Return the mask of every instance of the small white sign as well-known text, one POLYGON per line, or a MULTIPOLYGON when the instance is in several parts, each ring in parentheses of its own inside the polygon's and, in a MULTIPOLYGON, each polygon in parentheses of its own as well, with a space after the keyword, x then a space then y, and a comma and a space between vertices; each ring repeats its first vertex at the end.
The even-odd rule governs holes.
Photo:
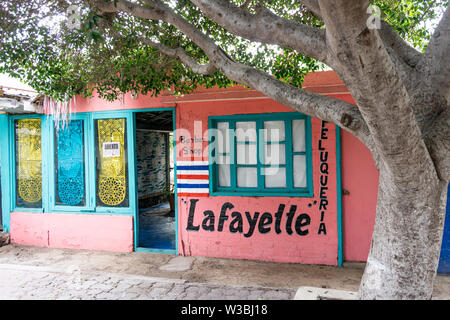
POLYGON ((120 142, 104 142, 103 145, 103 156, 104 158, 109 157, 120 157, 120 142))

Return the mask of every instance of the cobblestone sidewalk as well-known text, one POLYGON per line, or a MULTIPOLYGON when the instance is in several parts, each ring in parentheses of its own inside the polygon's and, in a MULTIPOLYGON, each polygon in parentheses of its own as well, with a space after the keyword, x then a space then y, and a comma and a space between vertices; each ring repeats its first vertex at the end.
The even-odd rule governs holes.
POLYGON ((6 264, 0 264, 0 299, 5 300, 39 299, 52 300, 178 300, 292 300, 295 294, 295 289, 256 287, 228 286, 194 283, 187 282, 183 280, 105 273, 85 273, 75 269, 60 270, 43 267, 6 264))

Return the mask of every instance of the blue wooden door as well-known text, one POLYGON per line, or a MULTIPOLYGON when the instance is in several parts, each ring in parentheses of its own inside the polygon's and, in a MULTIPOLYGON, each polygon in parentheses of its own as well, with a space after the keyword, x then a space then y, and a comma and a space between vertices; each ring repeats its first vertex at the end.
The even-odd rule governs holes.
POLYGON ((449 183, 447 197, 446 215, 444 229, 442 244, 439 264, 438 269, 438 273, 450 274, 450 185, 449 183))

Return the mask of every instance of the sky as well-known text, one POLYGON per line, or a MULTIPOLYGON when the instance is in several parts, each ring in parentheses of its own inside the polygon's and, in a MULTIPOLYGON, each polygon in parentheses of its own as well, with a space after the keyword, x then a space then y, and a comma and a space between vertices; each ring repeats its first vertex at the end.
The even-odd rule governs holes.
POLYGON ((33 90, 31 87, 21 82, 18 79, 12 78, 5 74, 0 74, 0 86, 10 87, 13 88, 20 89, 33 90))

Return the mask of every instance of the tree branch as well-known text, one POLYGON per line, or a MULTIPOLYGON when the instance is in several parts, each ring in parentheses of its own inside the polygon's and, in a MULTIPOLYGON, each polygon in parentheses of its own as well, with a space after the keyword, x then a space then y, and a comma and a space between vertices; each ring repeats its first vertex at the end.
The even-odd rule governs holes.
POLYGON ((422 76, 422 82, 428 86, 437 88, 447 99, 447 101, 450 101, 450 53, 450 7, 447 8, 442 18, 433 34, 431 39, 425 52, 417 67, 422 76))
POLYGON ((264 72, 234 61, 211 39, 159 1, 152 1, 150 6, 142 8, 136 8, 126 0, 117 0, 117 7, 111 6, 106 7, 98 4, 99 8, 103 10, 123 11, 131 14, 136 13, 138 17, 164 21, 173 25, 181 31, 203 50, 213 64, 230 79, 253 88, 276 101, 305 114, 336 124, 354 135, 370 148, 372 142, 366 125, 357 107, 350 103, 333 98, 309 92, 287 84, 264 72))
POLYGON ((410 176, 412 168, 418 172, 426 172, 429 177, 434 179, 437 175, 436 170, 426 145, 423 139, 420 125, 416 118, 413 103, 407 89, 405 82, 381 38, 377 29, 369 29, 367 22, 368 17, 367 10, 369 4, 367 0, 354 1, 342 0, 329 1, 319 0, 322 16, 326 26, 328 47, 331 53, 330 57, 338 67, 337 71, 357 103, 360 111, 368 127, 384 166, 394 179, 405 181, 416 181, 410 176), (411 166, 405 166, 405 159, 409 159, 411 166))
POLYGON ((321 18, 320 6, 317 0, 298 0, 302 3, 312 12, 318 17, 321 18))
POLYGON ((94 5, 103 12, 107 13, 108 12, 114 12, 123 11, 128 13, 136 17, 144 18, 152 20, 164 20, 164 12, 159 10, 155 10, 154 8, 145 7, 139 4, 133 2, 127 1, 117 1, 97 0, 94 5))
POLYGON ((148 45, 155 48, 167 56, 179 59, 183 64, 189 68, 195 73, 203 75, 210 75, 216 72, 218 70, 213 63, 201 64, 196 61, 188 55, 184 49, 180 47, 174 48, 170 48, 159 43, 154 42, 142 37, 138 37, 138 40, 144 44, 148 45))
POLYGON ((247 9, 251 1, 252 0, 246 0, 240 7, 240 8, 247 9))
POLYGON ((234 34, 250 40, 270 44, 274 44, 293 49, 305 55, 326 63, 327 53, 325 35, 324 30, 315 28, 290 20, 282 18, 274 14, 269 10, 261 5, 256 8, 258 10, 257 14, 253 14, 242 8, 238 7, 226 0, 192 0, 191 2, 199 7, 203 14, 234 34))
POLYGON ((381 28, 377 31, 386 48, 387 52, 396 68, 397 71, 410 95, 414 95, 416 90, 418 90, 419 74, 415 68, 422 56, 422 54, 409 45, 387 22, 381 20, 381 28))
MULTIPOLYGON (((378 31, 383 42, 387 48, 389 48, 390 53, 397 55, 395 58, 405 63, 409 68, 414 68, 422 57, 421 53, 409 45, 388 23, 381 19, 381 27, 378 31)), ((298 0, 302 3, 318 17, 322 18, 322 14, 320 8, 319 2, 316 0, 298 0)))
MULTIPOLYGON (((145 45, 150 46, 158 50, 163 55, 177 59, 184 65, 189 68, 195 73, 203 75, 210 75, 218 71, 214 64, 210 62, 205 64, 201 64, 196 61, 181 47, 171 48, 151 40, 142 36, 134 36, 138 41, 145 45)), ((115 37, 123 39, 124 37, 117 31, 111 28, 108 32, 115 37)), ((112 6, 107 10, 114 10, 112 6)))
POLYGON ((393 50, 397 56, 401 58, 409 67, 414 68, 422 57, 421 53, 409 45, 388 23, 381 19, 381 27, 378 31, 383 42, 385 46, 393 50))

